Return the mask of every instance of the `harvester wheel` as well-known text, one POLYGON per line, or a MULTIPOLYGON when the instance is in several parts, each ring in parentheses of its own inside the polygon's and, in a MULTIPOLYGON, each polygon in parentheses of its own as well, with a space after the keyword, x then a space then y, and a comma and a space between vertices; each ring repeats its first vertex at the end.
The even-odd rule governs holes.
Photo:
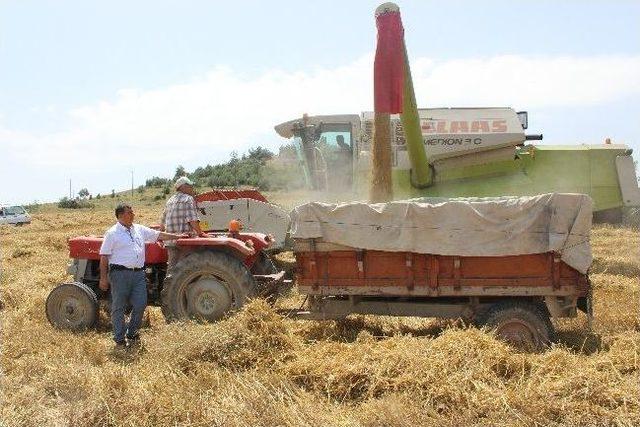
POLYGON ((495 331, 496 336, 518 349, 526 351, 541 351, 548 347, 554 338, 555 333, 548 314, 543 308, 531 303, 517 301, 519 302, 504 302, 495 304, 486 312, 477 319, 477 323, 481 326, 485 326, 495 331))
POLYGON ((205 251, 193 253, 181 259, 172 269, 164 282, 161 296, 162 302, 162 311, 167 321, 191 318, 208 321, 215 321, 220 319, 229 312, 239 309, 247 299, 256 295, 256 285, 254 279, 241 261, 233 256, 222 252, 205 251))
POLYGON ((76 282, 62 284, 51 291, 46 301, 46 314, 47 318, 52 325, 58 328, 74 331, 80 331, 85 330, 94 326, 98 316, 98 304, 96 295, 91 288, 84 284, 76 282))
POLYGON ((613 225, 622 223, 624 215, 622 208, 613 208, 604 210, 593 212, 593 222, 596 223, 613 224, 613 225))

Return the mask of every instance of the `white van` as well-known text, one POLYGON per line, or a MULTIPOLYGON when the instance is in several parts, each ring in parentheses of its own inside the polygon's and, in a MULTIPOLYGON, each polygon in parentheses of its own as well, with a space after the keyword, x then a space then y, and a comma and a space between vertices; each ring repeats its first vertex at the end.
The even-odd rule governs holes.
POLYGON ((5 224, 11 224, 18 225, 29 224, 31 221, 31 217, 22 206, 12 206, 6 207, 0 206, 0 225, 5 224))

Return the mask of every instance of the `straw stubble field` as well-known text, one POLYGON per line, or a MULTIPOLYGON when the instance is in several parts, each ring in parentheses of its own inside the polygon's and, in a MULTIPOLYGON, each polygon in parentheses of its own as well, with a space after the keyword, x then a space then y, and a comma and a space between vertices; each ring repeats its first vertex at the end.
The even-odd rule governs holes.
MULTIPOLYGON (((640 345, 639 232, 623 228, 595 227, 592 237, 595 259, 591 275, 595 288, 595 317, 593 333, 587 333, 585 316, 556 323, 560 341, 543 354, 520 354, 485 332, 458 324, 430 319, 405 319, 369 316, 322 322, 295 320, 282 317, 262 301, 255 301, 237 314, 217 324, 165 323, 158 309, 149 308, 149 323, 143 331, 145 350, 122 357, 113 354, 108 325, 103 324, 95 331, 76 335, 52 329, 44 315, 44 301, 51 288, 70 278, 64 273, 67 261, 66 238, 83 234, 101 234, 112 222, 112 211, 105 208, 85 211, 63 211, 51 208, 36 214, 31 225, 19 228, 0 227, 2 267, 0 313, 2 332, 1 425, 213 425, 226 426, 321 425, 388 426, 446 425, 640 425, 640 345)), ((160 206, 137 207, 138 223, 156 223, 160 206)), ((292 308, 302 301, 294 291, 279 306, 292 308)))

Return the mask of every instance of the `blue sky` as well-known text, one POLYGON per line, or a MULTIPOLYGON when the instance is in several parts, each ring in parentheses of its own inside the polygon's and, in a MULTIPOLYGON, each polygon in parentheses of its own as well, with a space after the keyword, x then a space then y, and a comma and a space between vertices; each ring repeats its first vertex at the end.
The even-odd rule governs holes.
MULTIPOLYGON (((68 194, 69 178, 76 191, 86 186, 93 194, 128 188, 132 169, 138 185, 153 175, 170 176, 179 163, 189 169, 226 160, 233 149, 240 152, 259 144, 276 150, 281 141, 273 131, 273 125, 303 114, 354 113, 372 109, 371 70, 375 39, 374 10, 378 1, 271 2, 163 1, 110 2, 0 0, 0 180, 19 183, 0 190, 0 204, 56 200, 68 194)), ((530 133, 544 133, 546 143, 599 143, 607 136, 640 152, 640 78, 640 1, 482 1, 399 1, 419 106, 509 106, 530 112, 530 133)))

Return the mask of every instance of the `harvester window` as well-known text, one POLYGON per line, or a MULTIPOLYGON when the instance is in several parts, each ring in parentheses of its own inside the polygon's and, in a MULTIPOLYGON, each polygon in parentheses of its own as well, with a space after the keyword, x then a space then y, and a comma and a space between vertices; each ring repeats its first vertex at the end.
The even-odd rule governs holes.
POLYGON ((352 157, 353 149, 351 135, 351 131, 332 130, 322 132, 320 139, 318 143, 318 148, 325 163, 328 174, 326 182, 330 191, 351 189, 352 180, 352 157))
POLYGON ((351 136, 350 132, 323 132, 319 142, 319 146, 323 146, 327 149, 334 150, 345 150, 352 151, 351 136))

